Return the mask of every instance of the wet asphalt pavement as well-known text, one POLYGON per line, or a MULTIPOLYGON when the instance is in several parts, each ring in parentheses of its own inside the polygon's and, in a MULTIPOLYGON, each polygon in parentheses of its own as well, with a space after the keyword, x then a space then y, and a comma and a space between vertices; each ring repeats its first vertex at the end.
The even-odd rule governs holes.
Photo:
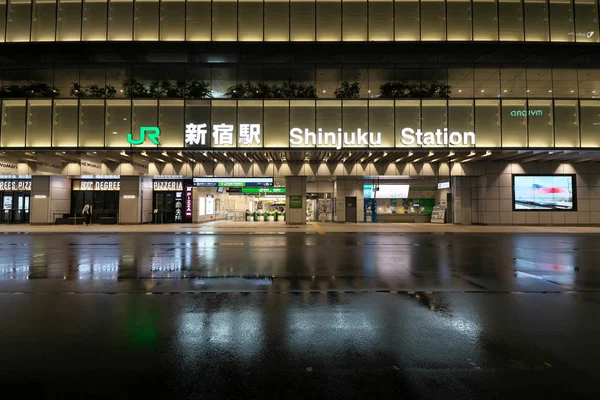
POLYGON ((148 398, 199 399, 284 398, 497 399, 540 398, 597 399, 600 347, 600 237, 595 235, 344 234, 222 235, 159 234, 81 235, 4 234, 0 243, 0 389, 21 398, 148 398))

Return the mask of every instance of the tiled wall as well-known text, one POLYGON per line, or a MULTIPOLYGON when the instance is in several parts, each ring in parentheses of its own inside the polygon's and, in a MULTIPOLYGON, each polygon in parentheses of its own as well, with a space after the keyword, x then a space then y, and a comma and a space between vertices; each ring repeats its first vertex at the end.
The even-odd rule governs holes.
POLYGON ((453 192, 455 199, 455 221, 462 224, 517 225, 588 225, 600 224, 600 164, 594 163, 532 163, 523 164, 509 163, 489 163, 485 165, 485 174, 475 177, 463 177, 455 178, 453 192), (577 187, 577 205, 578 211, 512 211, 512 174, 575 174, 577 187), (456 200, 460 203, 461 207, 457 207, 456 200))

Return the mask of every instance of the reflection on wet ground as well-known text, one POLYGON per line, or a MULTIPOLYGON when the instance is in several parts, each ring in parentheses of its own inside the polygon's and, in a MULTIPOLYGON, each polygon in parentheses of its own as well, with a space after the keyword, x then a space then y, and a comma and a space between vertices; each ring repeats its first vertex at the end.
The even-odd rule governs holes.
POLYGON ((252 399, 261 398, 402 399, 487 399, 553 398, 590 399, 597 397, 600 321, 597 317, 600 310, 599 240, 593 235, 494 235, 444 234, 218 235, 161 234, 79 235, 4 234, 0 243, 0 385, 6 393, 17 392, 21 398, 94 398, 252 399))
POLYGON ((152 290, 159 280, 164 290, 227 290, 231 289, 273 291, 384 290, 523 291, 553 292, 597 290, 600 286, 600 276, 596 263, 600 250, 600 243, 595 235, 523 235, 415 234, 397 235, 337 234, 322 236, 298 234, 274 235, 235 235, 151 234, 83 235, 5 234, 0 244, 0 291, 5 281, 63 280, 66 287, 79 291, 92 281, 112 281, 132 290, 152 290), (141 285, 130 280, 155 282, 141 285))
POLYGON ((483 399, 558 398, 592 399, 597 392, 595 381, 600 375, 595 365, 600 353, 596 338, 600 332, 598 295, 585 299, 573 294, 450 293, 207 293, 163 295, 51 294, 12 295, 0 293, 0 319, 4 322, 0 334, 0 384, 4 390, 17 390, 25 398, 186 398, 330 398, 483 399))

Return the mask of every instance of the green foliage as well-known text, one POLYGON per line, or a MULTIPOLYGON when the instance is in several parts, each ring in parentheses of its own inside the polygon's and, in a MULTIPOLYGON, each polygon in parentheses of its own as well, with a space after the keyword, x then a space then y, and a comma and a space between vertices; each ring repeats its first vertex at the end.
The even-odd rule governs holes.
POLYGON ((0 97, 5 98, 20 98, 43 97, 56 97, 60 95, 60 90, 45 83, 27 82, 29 83, 22 85, 11 85, 0 87, 0 97))
POLYGON ((102 86, 96 85, 82 86, 78 83, 73 82, 70 89, 69 93, 71 97, 88 98, 114 98, 116 95, 116 89, 112 85, 108 85, 102 86))
POLYGON ((236 99, 297 99, 301 98, 308 99, 317 97, 315 85, 308 85, 292 83, 284 83, 280 85, 271 85, 271 86, 261 83, 255 85, 247 81, 245 84, 239 84, 229 87, 225 93, 225 97, 236 99))
POLYGON ((123 92, 126 97, 134 98, 147 97, 151 97, 152 95, 150 88, 145 88, 142 83, 134 79, 130 78, 122 81, 122 86, 123 92))
POLYGON ((448 98, 451 93, 451 86, 443 83, 433 82, 431 84, 417 85, 408 84, 406 81, 397 81, 395 82, 388 82, 380 86, 380 98, 448 98))
POLYGON ((334 97, 337 99, 358 99, 360 96, 360 84, 357 82, 350 83, 346 81, 343 81, 340 86, 334 92, 334 97))

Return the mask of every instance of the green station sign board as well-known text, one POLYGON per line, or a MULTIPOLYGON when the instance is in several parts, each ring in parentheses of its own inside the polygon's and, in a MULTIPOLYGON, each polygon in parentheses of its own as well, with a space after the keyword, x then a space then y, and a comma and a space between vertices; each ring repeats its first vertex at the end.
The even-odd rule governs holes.
POLYGON ((244 187, 242 189, 242 193, 247 194, 284 194, 286 193, 286 189, 285 187, 281 187, 273 188, 274 187, 266 188, 244 187))
POLYGON ((289 196, 289 208, 292 209, 301 209, 303 208, 302 197, 303 196, 289 196))

